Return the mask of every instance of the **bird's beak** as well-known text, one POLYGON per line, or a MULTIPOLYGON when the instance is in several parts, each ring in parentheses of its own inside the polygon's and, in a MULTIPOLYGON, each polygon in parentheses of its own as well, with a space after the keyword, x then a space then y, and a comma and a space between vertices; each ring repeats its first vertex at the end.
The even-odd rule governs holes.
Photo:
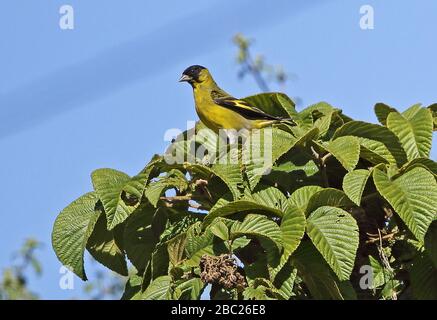
POLYGON ((179 82, 187 82, 193 79, 189 76, 184 74, 180 77, 179 82))

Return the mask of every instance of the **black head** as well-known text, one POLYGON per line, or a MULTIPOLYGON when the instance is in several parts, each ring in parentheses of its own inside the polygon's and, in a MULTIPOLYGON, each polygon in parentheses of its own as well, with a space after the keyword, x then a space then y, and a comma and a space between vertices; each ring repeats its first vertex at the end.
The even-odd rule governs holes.
POLYGON ((184 71, 182 74, 182 76, 179 81, 182 82, 184 81, 189 82, 198 82, 201 72, 206 69, 205 67, 198 65, 193 65, 184 70, 184 71))

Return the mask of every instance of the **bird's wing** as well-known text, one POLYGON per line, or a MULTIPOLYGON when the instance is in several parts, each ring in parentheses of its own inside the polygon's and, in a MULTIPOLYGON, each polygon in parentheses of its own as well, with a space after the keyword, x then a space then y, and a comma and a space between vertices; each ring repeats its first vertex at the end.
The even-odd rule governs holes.
POLYGON ((252 106, 246 102, 235 98, 230 96, 224 97, 213 97, 213 101, 218 105, 225 108, 229 109, 241 115, 245 118, 251 120, 282 120, 281 118, 270 115, 266 113, 258 108, 252 106))

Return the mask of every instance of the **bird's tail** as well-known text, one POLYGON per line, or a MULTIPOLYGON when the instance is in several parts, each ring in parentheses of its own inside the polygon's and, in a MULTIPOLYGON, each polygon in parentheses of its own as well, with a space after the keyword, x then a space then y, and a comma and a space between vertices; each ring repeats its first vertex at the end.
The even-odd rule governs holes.
POLYGON ((295 121, 293 119, 289 118, 279 118, 278 121, 279 123, 283 123, 291 126, 295 126, 297 125, 295 121))

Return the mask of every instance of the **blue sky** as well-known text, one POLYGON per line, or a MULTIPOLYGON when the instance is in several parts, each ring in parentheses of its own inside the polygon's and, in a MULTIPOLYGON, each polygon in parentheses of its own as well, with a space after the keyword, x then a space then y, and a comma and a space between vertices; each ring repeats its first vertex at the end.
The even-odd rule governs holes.
MULTIPOLYGON (((42 278, 31 278, 31 288, 40 293, 43 298, 58 299, 82 296, 80 279, 76 279, 75 291, 63 291, 58 286, 60 265, 51 249, 50 232, 56 215, 70 202, 92 188, 89 175, 96 168, 111 167, 133 174, 139 171, 153 154, 162 152, 167 144, 162 137, 168 128, 186 128, 186 122, 196 119, 190 86, 176 82, 181 72, 191 64, 207 65, 224 89, 239 97, 257 93, 258 88, 251 78, 237 79, 236 50, 230 39, 238 31, 256 40, 253 51, 262 53, 270 63, 283 65, 286 70, 298 75, 296 80, 287 84, 286 94, 302 97, 304 105, 326 100, 354 118, 376 122, 372 106, 377 102, 384 102, 402 110, 418 101, 426 105, 437 102, 436 85, 437 64, 436 60, 437 2, 432 0, 414 1, 381 0, 377 1, 340 0, 214 1, 103 1, 42 1, 6 0, 0 3, 0 200, 1 204, 0 243, 0 269, 10 264, 11 253, 20 247, 26 237, 34 236, 46 245, 38 254, 45 270, 42 278), (58 25, 60 7, 63 3, 72 5, 75 11, 75 30, 61 30, 58 25), (372 4, 375 14, 375 30, 360 30, 360 6, 372 4)), ((437 158, 435 146, 431 158, 437 158)))

